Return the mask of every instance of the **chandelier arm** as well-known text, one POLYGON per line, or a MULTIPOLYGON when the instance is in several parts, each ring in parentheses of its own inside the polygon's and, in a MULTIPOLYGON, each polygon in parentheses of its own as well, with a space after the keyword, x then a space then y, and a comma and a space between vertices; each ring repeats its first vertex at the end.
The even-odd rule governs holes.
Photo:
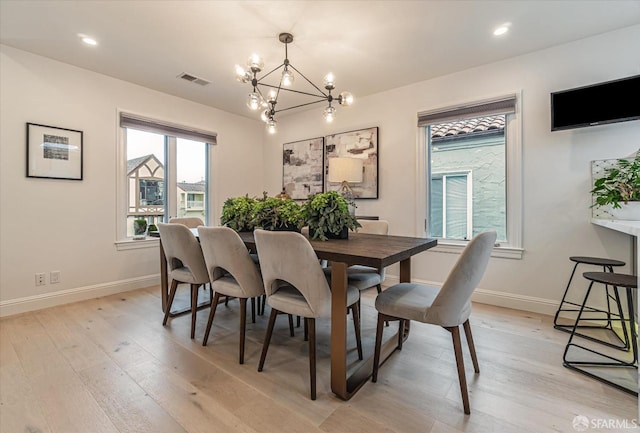
POLYGON ((264 83, 259 83, 258 85, 272 88, 288 92, 290 92, 311 96, 321 98, 323 98, 323 100, 327 100, 328 96, 324 94, 315 94, 301 91, 287 88, 278 86, 271 85, 264 83))
POLYGON ((326 99, 321 99, 316 101, 315 101, 298 105, 274 111, 274 114, 280 112, 285 111, 310 105, 315 104, 326 101, 326 99))
POLYGON ((280 65, 269 72, 261 77, 261 78, 257 80, 259 82, 271 74, 284 66, 284 63, 280 64, 280 65))
POLYGON ((303 77, 304 79, 316 89, 323 95, 326 97, 329 96, 311 81, 301 72, 295 68, 292 64, 289 64, 289 68, 290 67, 303 77))

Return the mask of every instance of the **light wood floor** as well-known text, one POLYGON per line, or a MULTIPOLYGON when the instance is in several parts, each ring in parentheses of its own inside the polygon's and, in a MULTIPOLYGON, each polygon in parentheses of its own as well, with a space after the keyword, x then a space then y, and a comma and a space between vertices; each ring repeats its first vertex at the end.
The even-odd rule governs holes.
MULTIPOLYGON (((200 346, 209 309, 199 311, 196 340, 189 340, 189 315, 171 319, 167 327, 163 327, 158 286, 146 289, 0 319, 0 432, 4 433, 211 432, 426 432, 437 433, 468 432, 575 432, 571 422, 577 414, 593 419, 633 420, 638 418, 638 399, 562 367, 562 354, 568 335, 553 329, 550 317, 476 304, 471 319, 481 372, 475 376, 465 347, 465 354, 472 415, 463 414, 450 336, 443 328, 413 323, 408 341, 381 369, 378 384, 367 383, 353 399, 345 403, 331 394, 329 380, 329 322, 318 322, 318 401, 309 400, 307 347, 299 328, 295 338, 289 338, 285 316, 279 317, 263 373, 256 370, 269 311, 254 324, 248 323, 245 365, 237 364, 238 301, 219 307, 208 347, 200 346)), ((366 357, 371 353, 375 334, 374 291, 364 294, 362 323, 366 357)), ((354 344, 350 340, 350 360, 357 361, 354 344)))

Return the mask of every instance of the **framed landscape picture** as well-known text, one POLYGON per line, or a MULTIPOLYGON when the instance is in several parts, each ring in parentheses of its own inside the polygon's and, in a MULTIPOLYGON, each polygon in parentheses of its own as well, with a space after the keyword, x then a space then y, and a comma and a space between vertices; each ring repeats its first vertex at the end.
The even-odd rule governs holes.
MULTIPOLYGON (((342 157, 353 158, 362 160, 364 169, 362 182, 358 183, 349 184, 353 192, 354 199, 378 199, 378 127, 372 127, 370 128, 330 135, 325 138, 325 150, 324 173, 328 176, 329 160, 335 157, 342 157)), ((328 181, 328 177, 325 177, 325 191, 336 190, 340 189, 341 183, 328 181)))
POLYGON ((324 139, 321 137, 283 144, 283 189, 292 199, 299 200, 306 199, 308 195, 323 192, 323 187, 324 183, 323 172, 324 139))
POLYGON ((27 123, 27 177, 78 180, 83 180, 83 131, 61 128, 31 123, 27 123))

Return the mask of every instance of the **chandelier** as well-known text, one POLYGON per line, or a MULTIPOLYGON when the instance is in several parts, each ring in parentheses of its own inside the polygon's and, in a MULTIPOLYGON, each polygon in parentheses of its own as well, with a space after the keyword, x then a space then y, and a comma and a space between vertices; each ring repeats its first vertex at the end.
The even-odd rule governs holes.
POLYGON ((334 120, 336 110, 332 103, 336 100, 340 105, 349 106, 353 101, 353 95, 348 92, 341 92, 336 99, 331 93, 335 88, 335 78, 331 72, 324 77, 323 84, 325 91, 312 82, 290 63, 288 56, 288 44, 293 41, 293 36, 289 33, 281 33, 278 38, 285 46, 285 57, 282 64, 259 78, 258 74, 264 69, 264 61, 256 54, 251 55, 247 62, 247 69, 236 64, 235 68, 237 80, 243 83, 250 83, 253 88, 247 99, 247 106, 254 111, 261 109, 261 118, 265 122, 268 133, 275 133, 277 129, 276 113, 326 101, 328 104, 323 113, 324 119, 329 123, 334 120), (281 91, 295 93, 314 98, 312 101, 289 107, 276 109, 281 91), (294 71, 314 88, 319 93, 313 93, 290 89, 295 80, 294 71), (266 84, 263 80, 282 68, 280 79, 277 85, 266 84))

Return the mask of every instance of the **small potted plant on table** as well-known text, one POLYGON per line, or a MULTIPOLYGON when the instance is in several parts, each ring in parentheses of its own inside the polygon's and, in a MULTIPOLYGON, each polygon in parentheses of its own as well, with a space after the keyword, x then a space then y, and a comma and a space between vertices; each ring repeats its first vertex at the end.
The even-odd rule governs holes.
POLYGON ((256 200, 247 195, 228 199, 227 199, 223 206, 221 220, 222 225, 229 227, 238 232, 245 231, 252 231, 254 227, 252 220, 256 200))
POLYGON ((605 175, 595 180, 594 187, 591 191, 594 197, 595 202, 593 206, 605 207, 609 207, 608 211, 615 219, 632 220, 640 220, 640 149, 633 159, 618 159, 615 165, 605 169, 605 175))
POLYGON ((259 227, 265 230, 278 231, 300 231, 304 224, 303 209, 293 199, 283 199, 272 197, 267 197, 265 192, 264 199, 256 201, 253 211, 252 220, 254 227, 259 227))
POLYGON ((323 192, 310 196, 303 207, 304 209, 305 220, 309 227, 309 233, 312 239, 326 240, 330 238, 335 239, 347 239, 349 229, 354 230, 360 226, 355 217, 350 213, 349 208, 350 203, 341 195, 336 191, 323 192))

